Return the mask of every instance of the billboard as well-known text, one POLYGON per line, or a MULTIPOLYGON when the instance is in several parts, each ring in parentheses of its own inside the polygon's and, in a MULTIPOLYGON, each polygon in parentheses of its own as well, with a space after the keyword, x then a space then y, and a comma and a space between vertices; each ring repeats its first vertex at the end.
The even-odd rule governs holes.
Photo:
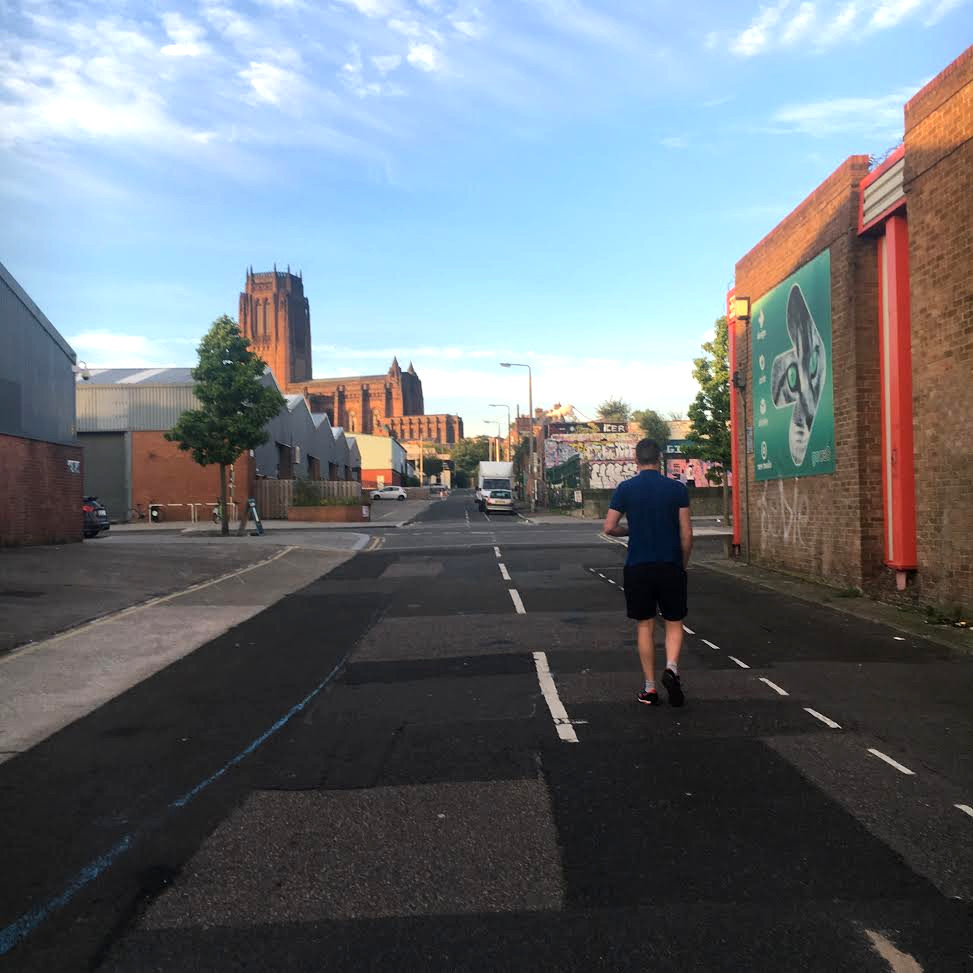
POLYGON ((617 435, 609 437, 592 431, 589 425, 576 424, 583 432, 549 435, 544 442, 545 479, 550 485, 574 488, 613 489, 623 480, 636 475, 635 450, 636 437, 632 434, 617 435))
POLYGON ((809 476, 835 472, 835 462, 833 389, 830 251, 824 251, 754 303, 751 311, 754 421, 755 479, 760 480, 809 476))

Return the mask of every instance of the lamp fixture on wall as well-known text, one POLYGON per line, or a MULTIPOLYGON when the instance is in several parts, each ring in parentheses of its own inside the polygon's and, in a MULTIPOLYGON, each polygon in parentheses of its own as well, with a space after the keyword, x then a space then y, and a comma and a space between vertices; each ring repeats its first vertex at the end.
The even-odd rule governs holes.
POLYGON ((733 299, 733 313, 736 320, 746 322, 750 321, 750 298, 747 296, 735 296, 733 299))

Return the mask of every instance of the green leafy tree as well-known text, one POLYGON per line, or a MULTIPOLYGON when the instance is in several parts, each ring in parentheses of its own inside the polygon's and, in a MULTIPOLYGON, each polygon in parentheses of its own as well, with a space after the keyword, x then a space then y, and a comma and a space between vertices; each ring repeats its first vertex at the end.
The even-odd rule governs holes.
POLYGON ((703 356, 694 359, 693 376, 699 386, 699 392, 687 411, 691 423, 683 453, 688 458, 704 460, 714 464, 705 474, 711 483, 723 486, 724 516, 728 517, 729 501, 727 473, 731 471, 730 392, 728 365, 728 331, 725 315, 715 321, 715 337, 702 345, 703 356))
POLYGON ((632 413, 632 419, 642 430, 647 438, 652 439, 657 443, 662 451, 663 473, 666 469, 666 446, 670 436, 670 425, 657 411, 650 409, 644 410, 637 410, 632 413))
POLYGON ((202 466, 218 464, 220 477, 221 531, 224 536, 229 533, 228 520, 226 471, 245 450, 253 449, 267 441, 266 425, 286 404, 275 387, 264 385, 260 380, 265 370, 265 363, 249 349, 249 341, 242 336, 237 325, 230 317, 224 315, 216 319, 198 347, 198 364, 192 371, 195 394, 200 403, 200 408, 184 412, 165 439, 178 443, 180 449, 191 452, 194 460, 202 466))
POLYGON ((486 435, 473 438, 464 438, 455 443, 451 450, 451 457, 457 486, 464 487, 474 480, 478 464, 489 459, 490 443, 486 435))
POLYGON ((597 413, 600 420, 607 422, 623 423, 629 421, 631 414, 631 409, 629 403, 621 399, 609 399, 604 401, 597 406, 597 413))

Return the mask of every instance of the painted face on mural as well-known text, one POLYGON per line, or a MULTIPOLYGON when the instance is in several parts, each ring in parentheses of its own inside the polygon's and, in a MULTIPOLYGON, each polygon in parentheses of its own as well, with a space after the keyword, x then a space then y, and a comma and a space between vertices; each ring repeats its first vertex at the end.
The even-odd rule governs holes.
POLYGON ((795 284, 790 291, 787 304, 786 325, 793 347, 775 358, 772 368, 771 383, 773 403, 778 408, 793 407, 788 439, 792 461, 797 466, 803 465, 814 420, 821 397, 827 366, 824 344, 799 286, 795 284))

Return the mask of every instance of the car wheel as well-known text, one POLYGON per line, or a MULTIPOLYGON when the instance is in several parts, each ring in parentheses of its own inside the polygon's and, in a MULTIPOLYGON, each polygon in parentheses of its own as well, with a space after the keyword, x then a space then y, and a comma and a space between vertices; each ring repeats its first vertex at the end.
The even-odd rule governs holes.
POLYGON ((406 500, 406 497, 401 495, 400 494, 397 498, 397 500, 402 501, 406 500))

